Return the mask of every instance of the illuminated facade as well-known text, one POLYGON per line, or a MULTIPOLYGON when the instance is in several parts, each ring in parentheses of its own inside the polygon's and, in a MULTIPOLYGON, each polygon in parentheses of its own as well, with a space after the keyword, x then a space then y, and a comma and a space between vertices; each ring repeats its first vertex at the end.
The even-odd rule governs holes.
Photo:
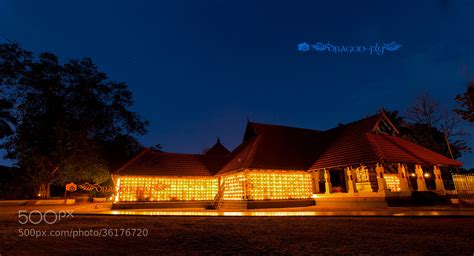
POLYGON ((312 197, 312 186, 311 175, 307 172, 273 171, 267 171, 251 170, 249 171, 241 172, 234 174, 223 176, 224 194, 224 200, 268 200, 275 199, 279 200, 290 199, 307 199, 312 197))
POLYGON ((412 191, 433 191, 444 195, 445 190, 442 172, 451 166, 458 166, 462 164, 399 137, 397 130, 383 113, 325 131, 320 131, 248 122, 242 143, 230 153, 219 141, 204 154, 185 154, 157 152, 147 148, 113 174, 116 192, 115 203, 138 202, 208 202, 217 208, 228 202, 316 200, 316 204, 325 198, 372 197, 383 197, 410 196, 412 191))
POLYGON ((135 177, 126 176, 118 178, 117 184, 117 196, 116 200, 124 202, 131 201, 178 201, 183 200, 187 201, 202 200, 212 200, 217 192, 218 188, 218 183, 217 178, 203 177, 155 177, 151 176, 147 177, 135 177))

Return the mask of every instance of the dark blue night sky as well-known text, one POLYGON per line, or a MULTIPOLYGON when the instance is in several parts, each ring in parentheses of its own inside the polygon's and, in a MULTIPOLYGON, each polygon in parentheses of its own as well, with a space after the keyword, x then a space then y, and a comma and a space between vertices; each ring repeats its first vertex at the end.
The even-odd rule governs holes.
MULTIPOLYGON (((165 151, 187 152, 196 153, 213 144, 218 136, 232 150, 241 140, 247 119, 264 122, 324 130, 372 114, 382 106, 403 112, 421 92, 427 91, 449 107, 453 106, 455 95, 464 91, 468 79, 474 77, 474 1, 430 0, 426 1, 258 1, 155 1, 14 1, 0 0, 0 40, 17 40, 24 48, 36 51, 51 51, 65 58, 91 57, 112 79, 127 82, 135 97, 136 103, 134 109, 152 122, 148 134, 140 139, 147 146, 162 144, 165 151), (297 44, 305 41, 310 43, 323 42, 366 45, 395 41, 402 45, 401 49, 381 56, 362 54, 337 54, 314 52, 297 52, 297 44)), ((473 154, 467 154, 461 160, 469 167, 474 167, 473 154)))

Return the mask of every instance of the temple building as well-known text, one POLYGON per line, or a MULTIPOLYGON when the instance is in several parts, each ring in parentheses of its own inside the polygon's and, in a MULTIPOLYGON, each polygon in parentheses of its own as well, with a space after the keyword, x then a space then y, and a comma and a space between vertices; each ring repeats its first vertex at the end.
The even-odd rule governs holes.
POLYGON ((383 112, 373 116, 328 130, 322 131, 251 122, 247 123, 242 143, 230 153, 219 141, 203 154, 189 154, 157 152, 150 149, 145 149, 112 175, 116 186, 115 204, 119 205, 131 202, 178 203, 175 205, 206 205, 214 208, 231 207, 237 204, 245 208, 285 207, 332 203, 366 202, 370 201, 385 202, 390 198, 410 197, 413 191, 431 191, 443 196, 446 192, 443 177, 446 167, 461 167, 462 163, 434 152, 398 136, 398 131, 383 112))

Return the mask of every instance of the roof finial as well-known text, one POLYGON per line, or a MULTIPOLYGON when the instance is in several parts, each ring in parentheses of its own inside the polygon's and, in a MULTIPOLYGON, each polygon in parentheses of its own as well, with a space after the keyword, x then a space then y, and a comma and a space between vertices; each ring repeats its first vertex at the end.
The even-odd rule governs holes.
POLYGON ((217 141, 216 143, 219 144, 221 144, 220 137, 221 136, 218 136, 217 141))
POLYGON ((247 124, 250 123, 251 123, 251 121, 249 117, 249 115, 247 115, 247 124))

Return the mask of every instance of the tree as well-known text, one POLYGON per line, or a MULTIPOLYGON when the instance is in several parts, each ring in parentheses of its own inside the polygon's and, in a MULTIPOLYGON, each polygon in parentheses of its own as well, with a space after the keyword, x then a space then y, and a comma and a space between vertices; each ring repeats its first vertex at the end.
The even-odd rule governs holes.
POLYGON ((401 126, 405 121, 403 116, 401 116, 398 110, 392 110, 394 111, 384 108, 382 108, 381 111, 385 113, 388 118, 396 127, 401 126))
POLYGON ((13 129, 16 121, 14 115, 13 116, 14 101, 10 100, 11 98, 15 99, 15 95, 10 95, 11 89, 4 86, 15 84, 18 80, 19 75, 31 58, 31 53, 25 51, 15 43, 9 43, 7 44, 0 44, 0 85, 4 85, 0 89, 0 139, 2 139, 13 134, 13 129))
POLYGON ((0 44, 0 55, 1 85, 15 106, 14 116, 17 122, 15 131, 3 146, 8 152, 8 157, 16 160, 20 167, 26 171, 32 184, 41 197, 49 195, 49 185, 53 182, 60 184, 70 181, 86 181, 100 183, 108 179, 111 163, 117 160, 112 158, 134 154, 125 150, 135 147, 138 143, 133 136, 145 133, 148 122, 141 119, 139 115, 129 110, 133 103, 132 95, 125 83, 110 81, 105 73, 99 71, 97 67, 89 57, 78 60, 70 60, 63 64, 59 61, 58 57, 50 53, 42 53, 37 56, 30 52, 23 50, 17 43, 0 44), (112 152, 108 150, 117 145, 122 145, 123 152, 112 152))
POLYGON ((151 147, 151 151, 152 150, 156 152, 163 152, 163 146, 160 144, 156 144, 156 145, 151 147))
POLYGON ((469 81, 468 83, 466 92, 463 94, 457 95, 455 99, 458 104, 458 108, 454 110, 461 118, 469 122, 474 124, 474 81, 469 81))
POLYGON ((438 101, 431 97, 428 93, 424 93, 417 98, 413 105, 408 108, 406 112, 405 125, 408 129, 404 136, 421 145, 432 150, 454 159, 460 157, 462 152, 469 152, 470 148, 468 147, 465 139, 466 133, 463 129, 460 118, 453 112, 441 106, 438 101))
POLYGON ((0 99, 0 140, 8 136, 13 134, 13 126, 15 122, 15 120, 11 113, 13 106, 13 104, 9 101, 5 99, 0 99))

